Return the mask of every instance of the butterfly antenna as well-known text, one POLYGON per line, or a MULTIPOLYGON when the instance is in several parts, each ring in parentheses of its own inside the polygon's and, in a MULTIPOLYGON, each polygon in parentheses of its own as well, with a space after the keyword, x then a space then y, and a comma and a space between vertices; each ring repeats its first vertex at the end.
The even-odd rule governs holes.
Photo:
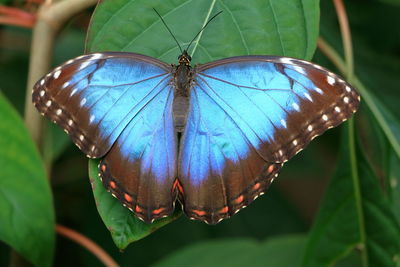
POLYGON ((157 14, 160 18, 163 23, 173 38, 177 44, 179 48, 181 53, 183 53, 183 52, 182 48, 172 32, 162 17, 159 13, 154 7, 153 9, 157 14))
POLYGON ((220 11, 217 13, 207 21, 207 22, 200 30, 195 36, 189 44, 186 49, 187 52, 189 48, 193 42, 206 27, 212 20, 220 14, 223 12, 221 11, 220 11))

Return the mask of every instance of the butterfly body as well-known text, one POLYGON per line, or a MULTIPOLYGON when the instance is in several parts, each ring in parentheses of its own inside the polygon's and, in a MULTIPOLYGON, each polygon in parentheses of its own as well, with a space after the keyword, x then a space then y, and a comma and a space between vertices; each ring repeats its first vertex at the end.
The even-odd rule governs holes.
POLYGON ((278 174, 283 164, 306 146, 312 139, 347 119, 357 110, 360 99, 358 93, 344 80, 320 66, 306 61, 286 57, 266 56, 243 56, 223 59, 191 67, 189 55, 185 52, 180 56, 178 65, 170 65, 154 58, 132 53, 108 52, 85 55, 69 61, 54 70, 38 81, 34 88, 32 97, 35 105, 40 112, 61 126, 71 137, 74 143, 90 158, 102 158, 99 167, 99 175, 105 187, 125 206, 146 222, 171 215, 178 197, 184 211, 188 217, 214 224, 233 215, 263 193, 278 174))
POLYGON ((182 133, 184 130, 187 118, 189 107, 189 94, 193 81, 193 74, 192 69, 190 65, 190 57, 185 50, 179 58, 179 65, 172 67, 175 68, 174 77, 174 81, 173 86, 175 91, 173 105, 173 109, 174 125, 177 132, 182 133))

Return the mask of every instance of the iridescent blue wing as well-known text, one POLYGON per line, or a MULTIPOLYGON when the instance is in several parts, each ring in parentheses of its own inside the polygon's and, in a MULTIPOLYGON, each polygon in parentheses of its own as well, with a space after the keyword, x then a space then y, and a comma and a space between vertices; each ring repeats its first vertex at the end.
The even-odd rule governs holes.
POLYGON ((135 212, 140 218, 149 221, 172 213, 175 195, 171 193, 176 170, 176 140, 173 127, 172 112, 173 91, 171 86, 172 72, 171 66, 155 59, 137 54, 108 52, 85 55, 67 62, 38 81, 33 90, 33 101, 38 110, 44 115, 62 127, 71 137, 73 141, 88 157, 96 158, 105 156, 101 163, 100 174, 106 188, 123 203, 135 212))
POLYGON ((178 172, 181 185, 181 197, 185 212, 189 217, 214 223, 235 213, 263 192, 277 174, 282 164, 301 150, 315 137, 330 128, 336 126, 351 116, 357 109, 359 102, 359 95, 350 85, 334 74, 319 66, 305 61, 289 58, 265 56, 248 56, 225 59, 199 66, 195 70, 195 80, 190 96, 191 104, 186 128, 180 150, 178 172))

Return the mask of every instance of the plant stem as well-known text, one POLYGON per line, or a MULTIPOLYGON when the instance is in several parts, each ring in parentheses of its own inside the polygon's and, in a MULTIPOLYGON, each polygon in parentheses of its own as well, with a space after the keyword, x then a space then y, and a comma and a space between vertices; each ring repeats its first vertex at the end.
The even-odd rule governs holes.
POLYGON ((104 250, 91 240, 90 239, 75 231, 66 227, 61 225, 57 225, 56 228, 56 232, 61 235, 66 237, 69 239, 74 241, 82 246, 88 250, 93 254, 106 266, 110 267, 114 267, 119 266, 104 250))
POLYGON ((97 3, 97 0, 63 0, 65 1, 43 4, 39 9, 37 15, 37 21, 33 29, 33 30, 28 79, 25 103, 25 123, 33 139, 40 148, 42 143, 42 122, 39 114, 33 105, 31 97, 31 91, 36 81, 40 79, 50 68, 55 38, 58 31, 65 23, 69 19, 76 14, 97 3))
POLYGON ((351 34, 345 7, 344 8, 343 1, 341 0, 333 0, 336 11, 336 13, 338 17, 341 33, 342 38, 345 57, 346 66, 347 71, 345 72, 346 74, 347 79, 351 80, 353 75, 354 69, 354 63, 352 45, 351 34))

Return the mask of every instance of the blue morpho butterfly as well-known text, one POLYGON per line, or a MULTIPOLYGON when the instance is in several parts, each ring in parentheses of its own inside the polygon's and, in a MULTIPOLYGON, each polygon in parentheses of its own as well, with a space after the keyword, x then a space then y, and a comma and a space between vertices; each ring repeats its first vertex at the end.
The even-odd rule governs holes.
POLYGON ((333 73, 316 64, 293 58, 274 56, 241 56, 223 59, 191 67, 189 54, 185 50, 179 57, 179 65, 171 65, 145 55, 123 52, 109 52, 84 55, 68 61, 39 80, 34 87, 32 98, 37 109, 44 115, 62 127, 70 136, 75 144, 90 158, 102 158, 99 167, 99 175, 106 189, 141 219, 147 223, 172 214, 177 197, 186 215, 190 218, 214 224, 236 213, 264 192, 278 174, 283 164, 306 146, 312 139, 349 118, 358 108, 360 96, 349 84, 333 73))

